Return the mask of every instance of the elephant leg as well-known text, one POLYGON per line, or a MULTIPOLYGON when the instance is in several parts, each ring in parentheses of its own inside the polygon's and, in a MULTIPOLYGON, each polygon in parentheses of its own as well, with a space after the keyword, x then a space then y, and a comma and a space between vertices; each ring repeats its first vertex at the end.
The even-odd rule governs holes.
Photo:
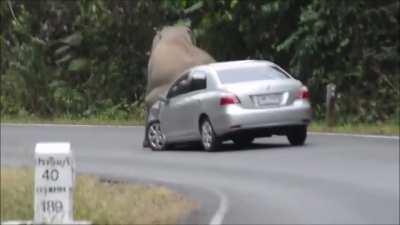
POLYGON ((147 136, 148 128, 148 121, 149 111, 147 106, 145 109, 145 130, 143 142, 142 146, 145 148, 149 147, 149 141, 147 136))

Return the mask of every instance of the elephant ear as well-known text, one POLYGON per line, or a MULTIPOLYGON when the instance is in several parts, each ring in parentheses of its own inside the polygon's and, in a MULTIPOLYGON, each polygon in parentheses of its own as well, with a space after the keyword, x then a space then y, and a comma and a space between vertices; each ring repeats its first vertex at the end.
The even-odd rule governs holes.
POLYGON ((189 38, 190 36, 190 40, 192 44, 192 45, 196 46, 196 40, 194 36, 194 34, 190 28, 188 27, 187 26, 187 31, 189 38))
POLYGON ((199 64, 197 65, 206 64, 207 64, 215 62, 215 59, 209 54, 205 51, 197 47, 194 47, 193 49, 195 57, 196 57, 195 61, 199 64))
POLYGON ((162 35, 160 31, 157 31, 155 36, 154 36, 152 44, 151 53, 152 53, 157 45, 158 45, 162 38, 162 35))

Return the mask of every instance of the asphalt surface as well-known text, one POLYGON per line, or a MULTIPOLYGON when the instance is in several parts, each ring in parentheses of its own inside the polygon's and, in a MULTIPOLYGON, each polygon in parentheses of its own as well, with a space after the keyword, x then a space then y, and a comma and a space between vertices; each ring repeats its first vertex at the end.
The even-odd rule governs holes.
POLYGON ((201 207, 188 218, 184 223, 209 224, 331 224, 399 224, 399 138, 380 138, 343 135, 332 135, 310 134, 304 147, 291 147, 285 137, 277 137, 257 139, 254 145, 246 149, 238 150, 233 144, 227 143, 221 152, 210 153, 204 152, 193 147, 183 146, 171 151, 155 152, 141 147, 143 132, 143 127, 60 126, 8 125, 2 124, 1 129, 1 165, 18 166, 24 165, 33 166, 34 143, 50 141, 70 141, 74 151, 78 172, 95 174, 112 179, 146 182, 153 182, 168 185, 182 192, 199 203, 201 207))

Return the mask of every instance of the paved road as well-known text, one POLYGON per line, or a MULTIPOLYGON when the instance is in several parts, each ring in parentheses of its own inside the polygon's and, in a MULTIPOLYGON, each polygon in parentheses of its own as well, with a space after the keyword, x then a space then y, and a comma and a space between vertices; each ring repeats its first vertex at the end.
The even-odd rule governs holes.
POLYGON ((172 184, 200 202, 202 208, 189 221, 197 223, 252 224, 381 224, 399 224, 399 138, 368 138, 364 137, 311 134, 305 147, 291 147, 283 136, 256 140, 256 144, 245 150, 235 150, 233 144, 227 144, 224 150, 216 153, 207 153, 186 147, 177 150, 162 152, 154 152, 141 148, 143 127, 96 127, 74 126, 29 126, 1 125, 1 165, 33 165, 33 151, 35 143, 41 141, 71 141, 76 157, 78 172, 93 173, 117 179, 153 181, 172 184))

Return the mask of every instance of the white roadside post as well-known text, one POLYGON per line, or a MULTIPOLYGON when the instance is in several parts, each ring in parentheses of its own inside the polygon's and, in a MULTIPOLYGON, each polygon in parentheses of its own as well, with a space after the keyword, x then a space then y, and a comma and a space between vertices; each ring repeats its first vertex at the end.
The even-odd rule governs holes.
POLYGON ((33 221, 8 221, 1 224, 92 224, 88 221, 73 221, 73 201, 75 181, 75 165, 70 143, 66 142, 59 142, 57 143, 37 143, 35 149, 35 174, 34 197, 34 216, 33 221))
POLYGON ((75 182, 74 171, 74 163, 72 153, 70 147, 70 143, 37 143, 35 150, 35 184, 34 207, 34 222, 40 224, 44 223, 53 224, 62 224, 71 223, 73 220, 73 191, 75 182))

